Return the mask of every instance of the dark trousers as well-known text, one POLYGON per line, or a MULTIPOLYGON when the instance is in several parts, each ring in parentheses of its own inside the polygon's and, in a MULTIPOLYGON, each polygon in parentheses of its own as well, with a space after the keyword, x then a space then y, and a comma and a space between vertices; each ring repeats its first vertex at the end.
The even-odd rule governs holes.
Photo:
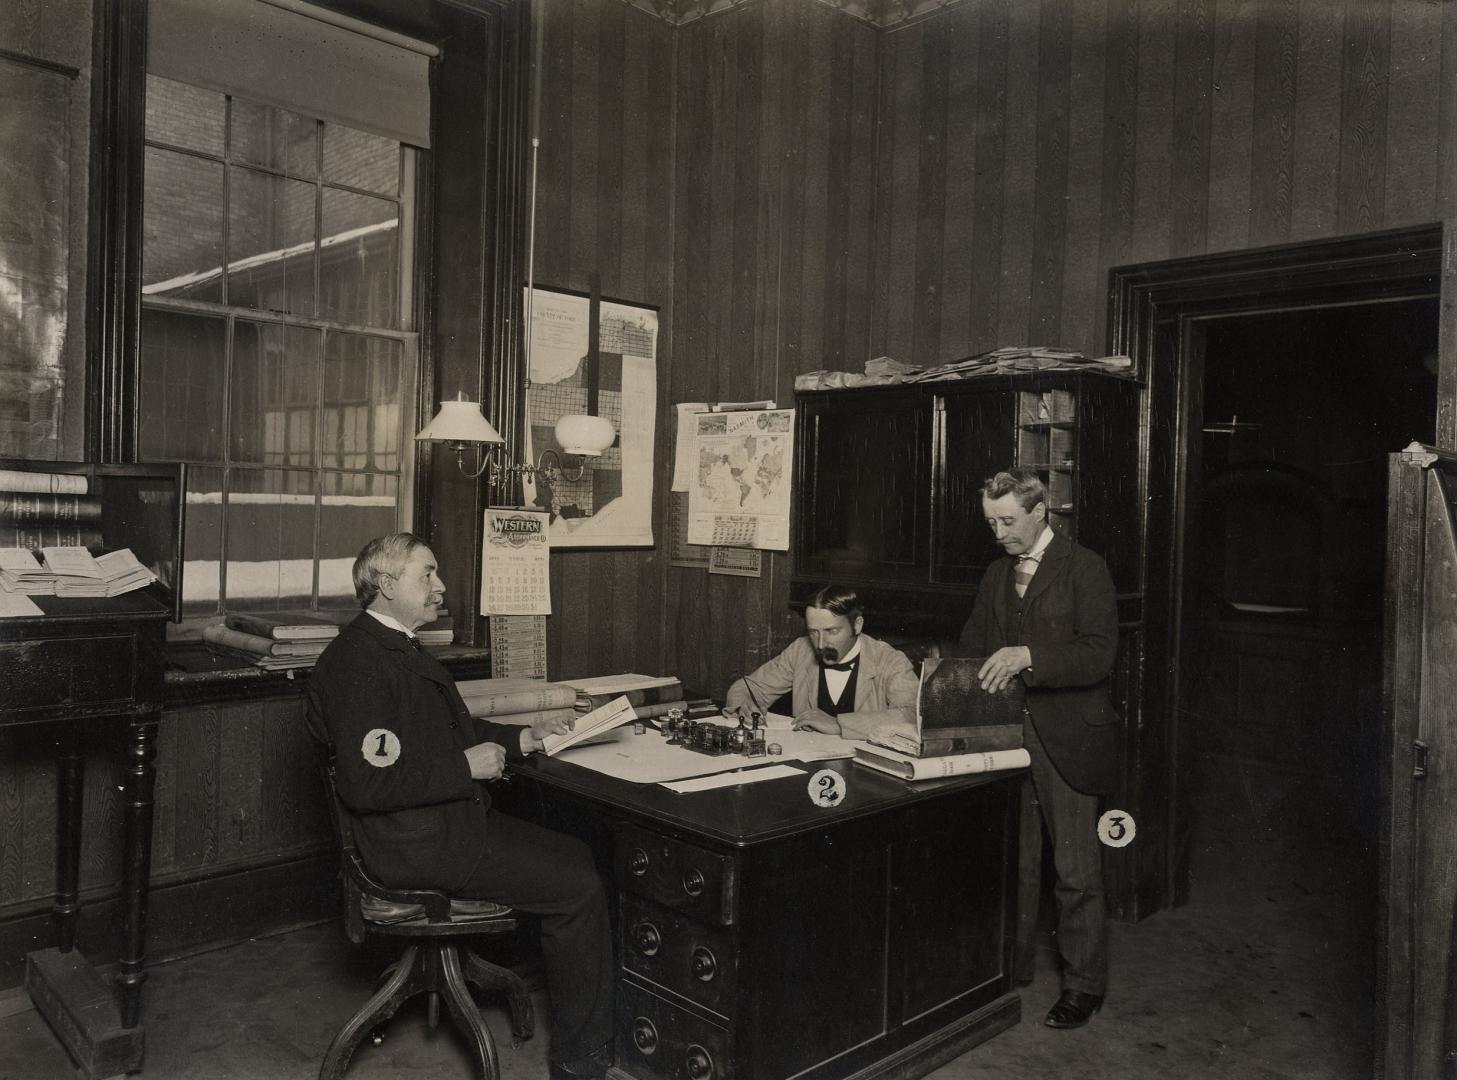
POLYGON ((568 1062, 587 1055, 612 1039, 614 985, 612 949, 606 897, 589 849, 576 839, 494 811, 490 815, 483 858, 462 890, 462 895, 492 900, 540 917, 541 941, 547 986, 551 1002, 551 1059, 568 1062))
POLYGON ((1107 940, 1101 845, 1097 835, 1099 796, 1080 793, 1066 783, 1048 757, 1030 719, 1024 723, 1024 738, 1031 760, 1031 779, 1022 786, 1018 939, 1019 969, 1030 975, 1041 891, 1040 876, 1044 827, 1053 848, 1058 910, 1056 940, 1063 963, 1062 988, 1102 996, 1106 990, 1107 940))

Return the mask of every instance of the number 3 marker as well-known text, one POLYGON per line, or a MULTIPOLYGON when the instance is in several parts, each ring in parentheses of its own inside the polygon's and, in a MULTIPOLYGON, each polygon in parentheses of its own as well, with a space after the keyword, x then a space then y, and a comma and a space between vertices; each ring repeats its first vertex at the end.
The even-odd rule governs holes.
POLYGON ((1135 823, 1132 815, 1124 811, 1113 809, 1105 812, 1099 819, 1097 828, 1099 838, 1103 844, 1116 848, 1124 847, 1133 841, 1136 831, 1135 823))

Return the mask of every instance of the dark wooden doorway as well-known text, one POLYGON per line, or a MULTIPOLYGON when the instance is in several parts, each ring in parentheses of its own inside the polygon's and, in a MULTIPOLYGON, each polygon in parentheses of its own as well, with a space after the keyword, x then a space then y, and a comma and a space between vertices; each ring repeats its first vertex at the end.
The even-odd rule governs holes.
MULTIPOLYGON (((1112 349, 1131 355, 1146 382, 1144 495, 1147 568, 1142 599, 1144 654, 1141 708, 1130 729, 1127 801, 1139 818, 1140 850, 1109 886, 1117 904, 1134 919, 1190 897, 1190 842, 1200 765, 1210 752, 1236 753, 1274 720, 1289 741, 1260 749, 1306 771, 1334 761, 1347 775, 1328 778, 1328 786, 1353 792, 1343 813, 1370 833, 1382 856, 1379 897, 1372 888, 1373 973, 1387 970, 1386 942, 1376 926, 1391 901, 1390 710, 1378 708, 1371 691, 1380 685, 1380 589, 1373 590, 1374 558, 1384 558, 1385 495, 1366 477, 1349 501, 1328 467, 1352 436, 1331 403, 1402 388, 1420 403, 1385 415, 1374 432, 1351 454, 1364 460, 1418 437, 1452 445, 1453 350, 1436 348, 1442 286, 1442 229, 1432 226, 1332 241, 1121 268, 1112 271, 1112 349), (1324 342, 1327 354, 1382 325, 1403 337, 1402 376, 1383 371, 1369 385, 1355 358, 1342 359, 1339 377, 1307 351, 1304 365, 1283 356, 1260 364, 1242 357, 1252 344, 1284 337, 1287 349, 1324 342), (1233 674, 1235 728, 1200 732, 1213 676, 1233 674), (1317 696, 1340 696, 1349 739, 1329 739, 1291 714, 1323 715, 1317 696), (1269 384, 1269 399, 1249 396, 1236 375, 1209 377, 1232 366, 1269 384), (1319 447, 1294 446, 1291 431, 1303 426, 1319 447), (1268 691, 1239 702, 1239 691, 1263 681, 1268 691), (1262 534, 1262 524, 1274 524, 1282 543, 1262 534), (1309 468, 1318 456, 1327 459, 1327 468, 1309 468), (1270 455, 1271 438, 1284 452, 1270 455)), ((1378 1050, 1392 1003, 1389 994, 1375 1006, 1378 1050)))

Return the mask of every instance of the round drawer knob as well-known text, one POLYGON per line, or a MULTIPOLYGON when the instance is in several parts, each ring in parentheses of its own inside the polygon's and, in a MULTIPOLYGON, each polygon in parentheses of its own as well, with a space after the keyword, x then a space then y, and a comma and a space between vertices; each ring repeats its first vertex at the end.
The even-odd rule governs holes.
POLYGON ((704 946, 696 946, 691 953, 690 966, 693 976, 702 982, 708 982, 713 980, 717 972, 716 958, 710 949, 704 946))
POLYGON ((642 848, 636 848, 630 854, 627 861, 629 871, 636 876, 642 876, 648 871, 650 860, 648 854, 642 848))
POLYGON ((707 1051, 701 1046, 695 1044, 689 1046, 686 1052, 685 1059, 687 1074, 690 1080, 706 1080, 713 1075, 713 1066, 711 1058, 707 1051))
POLYGON ((635 925, 632 932, 634 944, 639 952, 645 956, 653 956, 659 951, 661 944, 661 936, 657 928, 649 922, 643 922, 635 925))
POLYGON ((658 1045, 658 1035, 654 1026, 650 1019, 642 1016, 634 1018, 632 1035, 634 1043, 638 1050, 645 1055, 654 1053, 658 1045))
POLYGON ((685 873, 682 881, 683 889, 687 895, 696 897, 703 893, 705 886, 705 880, 703 874, 697 868, 692 868, 685 873))

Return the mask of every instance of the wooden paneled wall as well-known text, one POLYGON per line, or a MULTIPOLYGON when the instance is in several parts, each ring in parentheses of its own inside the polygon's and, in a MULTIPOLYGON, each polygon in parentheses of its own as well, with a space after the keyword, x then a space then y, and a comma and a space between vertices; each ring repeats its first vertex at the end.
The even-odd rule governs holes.
POLYGON ((721 578, 666 565, 666 473, 671 401, 769 398, 791 402, 793 375, 823 367, 856 370, 873 355, 931 364, 1007 344, 1058 344, 1096 355, 1106 351, 1106 272, 1114 265, 1329 237, 1437 220, 1457 203, 1457 6, 1429 0, 962 0, 917 23, 882 32, 813 0, 767 0, 668 31, 609 0, 578 0, 551 7, 549 99, 557 145, 543 148, 544 180, 554 191, 539 220, 539 255, 552 251, 541 279, 583 288, 595 268, 609 293, 663 304, 656 526, 661 555, 575 552, 554 556, 553 673, 614 668, 675 672, 711 693, 782 646, 799 626, 787 607, 788 555, 768 556, 762 580, 721 578), (671 139, 623 130, 621 156, 604 143, 623 107, 616 95, 641 90, 649 100, 637 118, 664 125, 671 139), (672 246, 643 261, 634 243, 610 244, 618 217, 642 211, 672 246), (671 190, 651 174, 613 189, 635 139, 661 154, 650 165, 671 170, 671 190), (662 62, 602 83, 625 42, 662 62), (595 210, 609 222, 580 220, 595 210))
MULTIPOLYGON (((598 0, 552 0, 547 6, 534 280, 540 285, 588 291, 596 274, 602 295, 660 307, 658 422, 654 484, 659 497, 669 482, 668 372, 674 345, 672 242, 673 38, 670 26, 623 4, 598 0)), ((660 515, 655 521, 656 549, 557 552, 551 559, 552 616, 549 620, 549 673, 554 677, 620 671, 659 672, 664 642, 672 631, 662 621, 663 568, 667 559, 660 515)))
MULTIPOLYGON (((154 891, 270 867, 305 864, 316 876, 301 886, 317 885, 317 863, 336 863, 317 766, 317 754, 302 716, 301 697, 292 694, 245 703, 201 705, 164 711, 158 731, 152 869, 154 891)), ((48 933, 48 913, 55 886, 56 828, 55 728, 43 724, 0 728, 0 942, 9 944, 10 927, 39 924, 43 939, 48 933)), ((122 873, 120 724, 97 723, 86 741, 81 869, 82 902, 88 906, 119 892, 122 873)), ((275 918, 287 918, 265 898, 254 897, 229 913, 215 913, 211 925, 154 925, 153 948, 177 948, 238 932, 250 917, 241 908, 260 901, 275 918)), ((7 984, 18 956, 0 950, 0 986, 7 984)), ((86 951, 106 947, 105 931, 98 935, 82 934, 80 945, 86 951)), ((163 921, 174 916, 179 904, 168 901, 163 921)))

